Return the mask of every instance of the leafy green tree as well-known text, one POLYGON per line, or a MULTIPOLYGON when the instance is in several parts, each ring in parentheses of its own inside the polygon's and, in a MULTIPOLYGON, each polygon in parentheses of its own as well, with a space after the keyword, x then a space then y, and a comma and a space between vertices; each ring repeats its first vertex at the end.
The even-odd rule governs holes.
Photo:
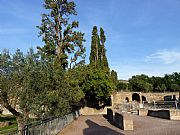
POLYGON ((83 65, 85 66, 79 66, 75 68, 67 70, 69 71, 65 73, 65 82, 69 88, 71 93, 71 100, 70 105, 73 107, 71 108, 75 108, 83 106, 84 104, 80 102, 85 96, 84 92, 83 91, 83 85, 86 80, 85 79, 87 72, 87 66, 83 65))
POLYGON ((65 70, 68 65, 68 60, 70 60, 70 66, 72 66, 74 62, 75 66, 79 60, 80 64, 83 60, 83 63, 85 58, 84 51, 85 53, 85 49, 83 46, 84 37, 83 39, 84 34, 73 29, 78 28, 79 24, 76 20, 71 23, 69 23, 69 17, 72 15, 77 15, 77 13, 75 9, 76 5, 73 1, 69 2, 67 1, 69 0, 44 0, 44 8, 48 10, 51 13, 44 13, 42 16, 42 21, 41 26, 38 26, 39 30, 40 28, 39 36, 42 36, 45 43, 46 44, 42 47, 38 47, 43 56, 47 59, 55 61, 56 63, 60 63, 65 70), (72 58, 69 58, 69 54, 71 54, 72 58), (80 56, 82 59, 82 61, 78 59, 80 56))
POLYGON ((153 85, 149 83, 145 82, 147 83, 145 83, 144 92, 152 92, 153 90, 153 85))
POLYGON ((117 72, 113 70, 111 72, 111 77, 114 84, 116 87, 118 84, 118 79, 117 72))
POLYGON ((89 68, 88 72, 86 76, 86 80, 84 84, 83 83, 83 88, 85 95, 86 100, 92 103, 93 104, 91 105, 96 107, 100 105, 99 103, 105 104, 103 103, 108 99, 115 87, 113 83, 111 78, 110 77, 104 70, 94 69, 89 68))
POLYGON ((34 114, 39 117, 64 115, 73 110, 84 96, 82 89, 76 84, 75 80, 70 80, 77 75, 73 74, 72 78, 68 80, 64 70, 59 64, 55 65, 51 62, 41 59, 40 55, 35 53, 31 48, 27 55, 23 55, 23 53, 18 50, 13 56, 9 55, 8 51, 4 51, 0 56, 1 65, 0 70, 1 71, 0 78, 1 82, 0 89, 0 98, 3 105, 8 110, 16 117, 18 125, 18 129, 21 130, 24 126, 28 119, 29 114, 34 114))
MULTIPOLYGON (((25 122, 28 116, 28 107, 30 106, 26 106, 26 102, 24 103, 24 107, 18 104, 21 102, 22 96, 21 98, 21 93, 25 90, 23 86, 23 79, 24 71, 23 73, 24 61, 24 57, 21 51, 19 50, 17 50, 15 54, 11 57, 7 51, 6 53, 6 51, 2 53, 1 58, 0 57, 2 63, 0 68, 2 72, 1 77, 2 84, 1 87, 0 95, 2 103, 3 106, 7 109, 16 117, 18 125, 18 129, 22 129, 25 122), (17 111, 17 105, 19 105, 19 108, 21 109, 21 113, 18 109, 17 111)), ((26 99, 25 97, 22 98, 26 99)))
POLYGON ((180 85, 180 73, 175 72, 171 75, 172 79, 171 82, 172 80, 175 84, 180 85))
POLYGON ((165 84, 161 84, 161 91, 164 92, 168 89, 167 88, 165 84))
POLYGON ((86 76, 85 82, 83 86, 84 86, 84 91, 86 99, 89 103, 89 101, 91 102, 92 100, 92 106, 99 105, 100 102, 105 102, 105 100, 109 99, 110 94, 117 84, 117 73, 114 73, 113 71, 112 77, 110 76, 108 63, 106 55, 106 51, 105 47, 106 37, 102 28, 100 28, 100 35, 99 37, 97 26, 94 26, 92 31, 91 46, 91 50, 89 60, 90 58, 90 64, 87 68, 86 76), (116 84, 113 84, 113 79, 114 79, 116 84))
POLYGON ((147 92, 151 92, 153 88, 152 84, 150 83, 149 82, 149 77, 143 74, 142 75, 138 75, 134 76, 130 79, 129 80, 129 87, 131 91, 138 91, 147 92))
POLYGON ((117 88, 118 91, 123 90, 127 90, 128 86, 128 84, 127 83, 119 82, 118 81, 117 88))
POLYGON ((171 84, 171 90, 175 92, 180 91, 180 86, 176 84, 171 84))
POLYGON ((165 84, 167 88, 166 91, 169 90, 171 90, 172 76, 167 74, 165 74, 164 79, 164 84, 165 84))

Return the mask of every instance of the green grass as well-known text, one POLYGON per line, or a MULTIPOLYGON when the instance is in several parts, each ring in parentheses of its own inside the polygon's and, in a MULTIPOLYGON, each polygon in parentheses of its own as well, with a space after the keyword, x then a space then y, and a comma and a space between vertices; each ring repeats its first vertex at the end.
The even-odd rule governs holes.
POLYGON ((7 126, 0 128, 0 134, 9 133, 10 132, 17 131, 17 124, 13 124, 9 126, 7 126))
MULTIPOLYGON (((0 127, 0 134, 3 134, 16 131, 18 130, 17 126, 18 127, 17 125, 16 118, 12 116, 4 116, 0 115, 0 122, 4 122, 7 121, 11 122, 11 125, 10 126, 0 127)), ((28 121, 28 123, 30 123, 39 120, 35 118, 36 119, 30 118, 28 121)))
POLYGON ((0 127, 0 131, 1 135, 3 133, 8 133, 10 131, 17 131, 17 125, 16 118, 12 116, 0 116, 0 122, 4 122, 7 121, 11 122, 11 125, 10 126, 0 127))
POLYGON ((10 121, 11 122, 15 122, 16 120, 16 118, 12 116, 0 116, 0 122, 10 121))

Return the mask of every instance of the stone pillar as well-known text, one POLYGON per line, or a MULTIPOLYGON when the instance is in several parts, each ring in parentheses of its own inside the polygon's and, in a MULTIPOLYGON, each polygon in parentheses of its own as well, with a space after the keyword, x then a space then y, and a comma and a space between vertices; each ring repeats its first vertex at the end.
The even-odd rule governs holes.
POLYGON ((140 104, 144 103, 142 101, 142 93, 141 92, 139 93, 140 99, 140 104))
POLYGON ((111 104, 113 105, 111 105, 113 108, 114 104, 113 93, 111 96, 111 104))

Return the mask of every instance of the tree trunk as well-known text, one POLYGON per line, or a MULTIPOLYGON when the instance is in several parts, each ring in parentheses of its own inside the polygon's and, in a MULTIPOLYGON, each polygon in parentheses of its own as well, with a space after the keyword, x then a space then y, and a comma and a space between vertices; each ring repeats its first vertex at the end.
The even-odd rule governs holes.
POLYGON ((19 130, 18 135, 23 135, 23 131, 25 124, 25 122, 23 116, 19 115, 21 116, 17 116, 16 118, 18 126, 18 132, 19 130))
POLYGON ((28 117, 28 112, 25 108, 24 111, 22 114, 19 112, 9 104, 7 96, 7 93, 5 92, 4 91, 2 95, 0 95, 0 98, 1 96, 3 106, 16 117, 16 119, 18 126, 18 130, 20 130, 19 135, 21 135, 24 133, 22 131, 24 127, 25 122, 28 117), (24 112, 25 115, 23 115, 24 112))

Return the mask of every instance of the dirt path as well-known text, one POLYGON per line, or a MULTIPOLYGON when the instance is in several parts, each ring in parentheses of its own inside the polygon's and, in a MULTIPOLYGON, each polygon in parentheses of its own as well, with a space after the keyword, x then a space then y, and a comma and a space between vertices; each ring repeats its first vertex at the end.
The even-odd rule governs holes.
POLYGON ((134 125, 134 131, 124 131, 110 124, 102 115, 97 115, 99 116, 81 116, 76 120, 73 122, 57 135, 180 135, 180 121, 173 121, 162 119, 145 116, 146 117, 142 117, 135 115, 133 115, 134 125))

